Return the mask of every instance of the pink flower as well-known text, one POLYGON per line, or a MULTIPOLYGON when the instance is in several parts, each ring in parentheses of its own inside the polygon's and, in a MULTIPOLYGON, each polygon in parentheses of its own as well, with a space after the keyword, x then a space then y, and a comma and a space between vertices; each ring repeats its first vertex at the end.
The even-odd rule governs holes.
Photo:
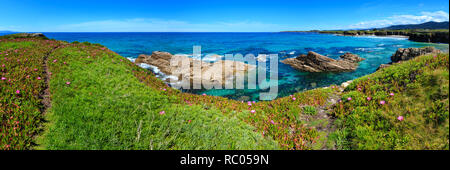
POLYGON ((72 83, 70 82, 66 82, 67 85, 70 85, 72 83))
POLYGON ((57 59, 54 59, 53 61, 54 63, 57 62, 57 59))
POLYGON ((393 96, 394 96, 394 93, 391 93, 388 95, 393 96))
POLYGON ((384 105, 385 103, 385 101, 383 100, 379 102, 381 103, 379 104, 384 105))
POLYGON ((254 110, 249 111, 252 113, 253 113, 257 112, 254 110))
POLYGON ((163 111, 159 112, 160 115, 164 115, 165 113, 165 111, 163 111))
POLYGON ((66 64, 66 62, 63 62, 63 64, 66 64))
POLYGON ((34 71, 38 71, 39 70, 35 68, 34 71))
POLYGON ((435 58, 438 56, 435 56, 437 55, 433 56, 435 58))
POLYGON ((253 104, 249 101, 247 102, 249 107, 250 106, 253 104))
POLYGON ((398 116, 398 118, 396 118, 400 121, 403 121, 404 119, 404 117, 402 116, 398 116))
POLYGON ((350 101, 353 99, 350 97, 348 97, 347 100, 350 101))
POLYGON ((37 77, 37 80, 41 80, 41 77, 37 77))
POLYGON ((272 120, 270 120, 270 123, 274 125, 276 123, 272 120))
POLYGON ((359 88, 358 87, 358 91, 361 91, 363 89, 359 88))
POLYGON ((365 98, 369 101, 371 101, 372 98, 370 97, 365 98))
POLYGON ((206 94, 204 93, 201 95, 206 96, 206 94))
POLYGON ((1 80, 6 80, 6 78, 4 77, 2 77, 1 80))
POLYGON ((163 89, 163 91, 166 91, 168 89, 163 89))
POLYGON ((254 104, 257 102, 253 101, 251 102, 254 104))
POLYGON ((297 99, 294 97, 291 99, 294 101, 297 99))
POLYGON ((16 90, 16 94, 20 94, 20 90, 16 90))
POLYGON ((2 67, 5 67, 5 64, 2 64, 2 67))
POLYGON ((188 120, 188 123, 191 123, 191 120, 188 120))

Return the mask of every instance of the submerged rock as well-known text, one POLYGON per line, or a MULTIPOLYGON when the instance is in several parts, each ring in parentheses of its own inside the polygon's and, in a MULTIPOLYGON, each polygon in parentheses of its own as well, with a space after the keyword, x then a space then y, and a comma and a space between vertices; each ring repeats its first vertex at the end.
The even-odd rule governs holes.
POLYGON ((289 58, 280 62, 290 65, 295 69, 302 71, 311 72, 348 72, 356 70, 358 66, 358 62, 364 60, 358 56, 350 53, 347 53, 341 56, 342 60, 335 60, 311 51, 306 55, 303 54, 295 58, 289 58))
POLYGON ((166 79, 166 81, 173 80, 188 80, 193 86, 202 84, 205 85, 225 85, 226 81, 232 83, 236 76, 245 76, 246 71, 252 70, 256 68, 256 66, 246 64, 242 62, 226 60, 219 60, 215 62, 206 62, 196 59, 190 58, 186 56, 182 55, 173 55, 167 52, 156 51, 149 55, 141 54, 135 61, 136 64, 140 64, 144 63, 153 66, 157 67, 164 75, 168 75, 171 79, 166 79), (197 64, 201 65, 200 70, 195 70, 195 76, 193 64, 197 64), (171 60, 173 59, 180 64, 176 66, 171 65, 171 60), (188 67, 181 66, 182 61, 190 63, 188 67), (215 76, 222 74, 222 78, 215 76))
POLYGON ((391 56, 391 61, 394 63, 411 59, 416 57, 419 56, 431 53, 438 53, 441 51, 432 47, 426 47, 424 48, 399 48, 394 55, 391 56))

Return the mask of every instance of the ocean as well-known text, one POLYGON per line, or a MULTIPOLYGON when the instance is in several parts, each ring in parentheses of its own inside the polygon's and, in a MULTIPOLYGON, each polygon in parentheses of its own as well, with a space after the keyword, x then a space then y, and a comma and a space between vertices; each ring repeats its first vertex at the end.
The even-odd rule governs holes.
MULTIPOLYGON (((403 38, 386 37, 364 36, 359 37, 339 36, 329 34, 307 33, 200 33, 50 33, 43 33, 50 38, 71 42, 75 41, 82 42, 87 41, 93 43, 100 43, 119 54, 129 59, 137 58, 141 54, 150 54, 154 51, 165 51, 174 54, 179 54, 192 55, 193 51, 193 46, 201 46, 202 54, 216 54, 220 55, 229 54, 235 54, 239 53, 245 55, 250 53, 256 56, 259 54, 278 54, 280 61, 288 57, 294 57, 300 54, 305 54, 309 51, 313 51, 331 58, 338 59, 340 55, 346 52, 357 54, 366 59, 360 63, 359 67, 355 72, 339 73, 311 73, 298 71, 280 62, 278 64, 278 97, 287 96, 294 93, 315 88, 328 86, 332 84, 339 84, 375 72, 379 65, 389 63, 390 57, 399 48, 433 46, 439 49, 448 50, 448 44, 436 44, 413 42, 403 38)), ((238 100, 253 100, 258 101, 261 90, 257 89, 251 90, 222 89, 218 90, 201 90, 189 91, 192 93, 220 96, 238 100)))

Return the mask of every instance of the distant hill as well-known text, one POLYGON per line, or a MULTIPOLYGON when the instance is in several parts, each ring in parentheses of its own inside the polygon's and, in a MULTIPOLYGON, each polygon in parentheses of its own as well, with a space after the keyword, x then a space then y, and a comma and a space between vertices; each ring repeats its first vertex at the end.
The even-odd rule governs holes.
POLYGON ((383 28, 384 29, 394 30, 407 29, 449 29, 449 23, 448 21, 444 22, 436 22, 430 21, 432 22, 428 22, 420 24, 416 24, 400 25, 395 25, 383 28))
POLYGON ((0 33, 15 33, 12 31, 4 30, 0 30, 0 33))

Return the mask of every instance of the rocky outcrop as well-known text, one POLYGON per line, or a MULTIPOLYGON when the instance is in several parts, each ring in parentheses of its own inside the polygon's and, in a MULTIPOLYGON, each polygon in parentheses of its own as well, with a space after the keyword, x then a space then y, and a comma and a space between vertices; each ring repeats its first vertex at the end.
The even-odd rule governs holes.
POLYGON ((377 71, 391 66, 393 64, 382 64, 375 70, 377 71))
POLYGON ((167 52, 156 51, 149 55, 141 54, 135 61, 136 64, 144 63, 158 68, 162 73, 171 77, 176 77, 175 80, 188 80, 193 85, 198 84, 202 84, 214 85, 218 84, 225 85, 226 82, 232 82, 236 76, 244 76, 247 71, 252 70, 256 68, 256 66, 246 64, 242 62, 226 60, 219 60, 215 62, 206 62, 188 57, 183 55, 173 55, 167 52), (190 64, 189 67, 182 67, 181 64, 178 66, 173 66, 170 64, 172 59, 175 59, 181 63, 183 61, 189 61, 190 64), (194 69, 193 67, 194 63, 201 65, 200 74, 196 73, 194 76, 194 69), (220 74, 222 72, 222 79, 216 77, 212 75, 220 74), (188 77, 183 73, 190 73, 188 77), (193 80, 195 75, 195 81, 193 80))
POLYGON ((433 47, 426 47, 424 48, 399 48, 394 55, 391 56, 391 61, 394 63, 411 59, 416 57, 419 56, 431 53, 438 53, 441 51, 439 50, 438 50, 433 47))
POLYGON ((429 33, 413 33, 409 34, 409 40, 419 42, 439 43, 444 43, 448 44, 449 42, 449 32, 433 32, 429 33))
POLYGON ((44 34, 40 33, 20 33, 16 34, 13 34, 17 37, 29 38, 32 37, 43 37, 41 38, 45 37, 44 34))
POLYGON ((2 36, 2 38, 10 38, 14 39, 15 38, 35 38, 44 39, 48 39, 44 34, 40 33, 18 33, 14 34, 10 34, 2 36))
POLYGON ((340 56, 341 59, 354 63, 357 63, 362 61, 365 60, 365 59, 358 56, 358 55, 347 52, 348 53, 344 53, 346 54, 340 56))
POLYGON ((440 53, 441 51, 432 47, 425 47, 423 48, 399 48, 396 52, 396 53, 391 56, 391 63, 385 64, 381 64, 377 69, 377 71, 388 67, 392 65, 392 63, 398 63, 402 61, 410 60, 411 59, 419 56, 428 54, 433 53, 440 53))
POLYGON ((363 59, 354 54, 348 53, 341 56, 342 60, 335 60, 325 56, 324 56, 311 51, 306 55, 303 54, 295 58, 289 58, 280 62, 290 65, 295 69, 302 71, 309 72, 348 72, 356 70, 358 66, 358 62, 363 60, 363 59))

